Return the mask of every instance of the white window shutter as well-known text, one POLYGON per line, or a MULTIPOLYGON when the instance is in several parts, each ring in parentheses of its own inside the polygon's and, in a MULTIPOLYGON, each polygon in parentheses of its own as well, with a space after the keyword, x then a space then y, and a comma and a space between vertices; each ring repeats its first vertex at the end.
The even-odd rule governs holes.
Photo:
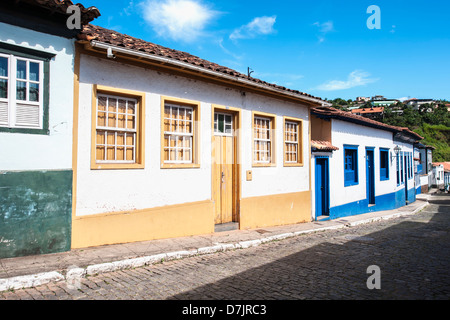
POLYGON ((18 126, 34 127, 39 128, 40 126, 40 109, 39 105, 33 105, 17 103, 16 106, 16 121, 15 125, 18 126))
POLYGON ((0 101, 0 125, 8 125, 8 102, 0 101))

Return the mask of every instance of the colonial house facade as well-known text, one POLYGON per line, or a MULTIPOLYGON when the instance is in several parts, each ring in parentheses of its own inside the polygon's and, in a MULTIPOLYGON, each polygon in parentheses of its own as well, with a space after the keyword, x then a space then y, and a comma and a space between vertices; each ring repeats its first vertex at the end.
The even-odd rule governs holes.
POLYGON ((74 160, 74 200, 72 243, 73 248, 212 233, 223 228, 245 229, 305 222, 311 221, 310 156, 310 108, 327 104, 320 99, 304 93, 269 84, 183 52, 173 50, 96 26, 88 25, 78 37, 76 60, 74 160))
MULTIPOLYGON (((70 30, 66 27, 67 9, 71 2, 25 0, 21 1, 3 0, 0 4, 0 205, 0 258, 5 258, 28 255, 50 253, 71 250, 72 179, 72 132, 74 43, 77 30, 70 30)), ((83 23, 87 23, 99 15, 98 9, 86 8, 78 5, 83 23)))
POLYGON ((422 138, 408 129, 391 126, 359 116, 332 108, 325 107, 321 108, 313 108, 311 112, 312 136, 312 156, 311 160, 313 189, 313 216, 316 220, 325 219, 333 219, 341 217, 377 211, 394 209, 415 201, 416 192, 414 174, 413 147, 414 143, 422 138))

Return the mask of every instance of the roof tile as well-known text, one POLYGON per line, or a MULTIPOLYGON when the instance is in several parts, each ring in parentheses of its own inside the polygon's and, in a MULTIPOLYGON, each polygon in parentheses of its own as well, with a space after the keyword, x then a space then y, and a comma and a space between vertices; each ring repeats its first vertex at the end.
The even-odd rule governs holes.
POLYGON ((124 34, 119 33, 114 31, 90 24, 85 25, 78 37, 80 40, 91 41, 95 40, 96 41, 120 47, 125 47, 131 50, 142 51, 151 54, 157 55, 184 62, 206 69, 230 75, 235 77, 249 80, 259 84, 285 91, 295 94, 319 100, 325 103, 322 99, 300 91, 290 89, 263 81, 238 72, 234 70, 200 58, 185 52, 167 48, 153 43, 124 34))

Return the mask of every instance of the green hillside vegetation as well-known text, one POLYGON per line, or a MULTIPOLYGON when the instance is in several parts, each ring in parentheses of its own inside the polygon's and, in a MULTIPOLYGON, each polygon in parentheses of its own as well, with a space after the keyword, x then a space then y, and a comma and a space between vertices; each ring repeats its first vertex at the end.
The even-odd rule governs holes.
MULTIPOLYGON (((433 162, 445 162, 450 161, 450 114, 445 105, 450 102, 443 100, 436 108, 427 104, 421 106, 419 110, 416 110, 411 106, 406 105, 400 102, 385 109, 384 115, 375 120, 395 126, 407 127, 425 138, 420 142, 437 148, 433 152, 433 162)), ((354 105, 354 101, 338 98, 330 101, 334 107, 345 111, 349 111, 348 107, 354 105)), ((361 107, 366 108, 370 108, 371 104, 368 102, 361 107)))
POLYGON ((436 108, 429 105, 422 105, 419 110, 414 110, 411 106, 407 106, 401 103, 398 103, 390 108, 386 108, 384 116, 381 120, 384 123, 396 126, 407 127, 425 138, 421 143, 432 146, 436 148, 433 152, 433 162, 439 162, 450 161, 450 114, 444 104, 441 104, 436 108), (402 114, 397 111, 403 111, 403 114, 402 114))

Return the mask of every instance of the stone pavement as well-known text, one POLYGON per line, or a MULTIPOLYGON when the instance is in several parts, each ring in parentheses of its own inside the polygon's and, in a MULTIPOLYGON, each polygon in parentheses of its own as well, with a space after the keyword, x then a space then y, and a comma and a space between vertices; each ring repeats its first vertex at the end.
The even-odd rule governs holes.
POLYGON ((417 201, 407 206, 394 210, 379 212, 347 217, 329 221, 322 221, 278 227, 270 227, 253 230, 220 232, 214 234, 171 239, 156 240, 144 242, 106 246, 75 250, 63 253, 5 259, 0 260, 0 292, 13 289, 29 288, 52 282, 67 281, 74 278, 149 265, 165 261, 241 248, 253 247, 268 242, 326 230, 345 228, 360 224, 414 214, 424 209, 427 205, 431 193, 417 196, 417 201))

